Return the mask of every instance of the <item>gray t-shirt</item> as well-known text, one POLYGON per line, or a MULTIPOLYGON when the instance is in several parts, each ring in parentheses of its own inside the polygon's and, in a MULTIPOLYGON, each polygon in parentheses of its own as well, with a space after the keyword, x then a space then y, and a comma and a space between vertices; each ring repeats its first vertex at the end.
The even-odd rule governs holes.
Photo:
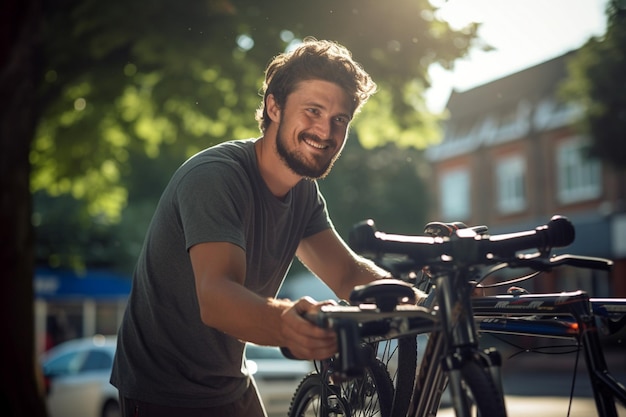
POLYGON ((245 287, 262 296, 275 296, 293 259, 300 240, 331 227, 324 201, 315 181, 301 180, 282 201, 272 195, 259 173, 254 147, 255 140, 242 140, 223 143, 203 151, 186 161, 176 172, 162 195, 148 230, 134 275, 132 289, 118 338, 118 345, 111 381, 125 397, 152 403, 182 407, 208 407, 226 404, 237 400, 247 388, 249 381, 242 357, 244 346, 242 342, 202 323, 196 294, 194 278, 188 250, 195 244, 214 241, 234 243, 246 252, 246 272, 245 287))

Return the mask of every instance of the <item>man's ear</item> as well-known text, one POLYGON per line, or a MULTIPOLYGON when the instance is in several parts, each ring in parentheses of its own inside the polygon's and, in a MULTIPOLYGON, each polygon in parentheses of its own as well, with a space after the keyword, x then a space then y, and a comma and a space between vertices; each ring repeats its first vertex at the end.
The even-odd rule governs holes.
POLYGON ((276 123, 280 123, 281 112, 280 108, 277 103, 273 94, 269 94, 266 99, 266 103, 265 104, 267 113, 271 120, 276 123))

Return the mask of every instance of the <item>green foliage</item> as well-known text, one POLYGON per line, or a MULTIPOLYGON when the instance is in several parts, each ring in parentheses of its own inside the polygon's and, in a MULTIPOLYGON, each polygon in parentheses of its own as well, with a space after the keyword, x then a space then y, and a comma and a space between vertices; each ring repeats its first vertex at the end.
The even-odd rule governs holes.
POLYGON ((620 0, 610 0, 607 10, 608 22, 606 35, 601 38, 593 38, 579 50, 569 64, 569 76, 561 90, 564 97, 581 105, 585 113, 580 125, 581 130, 592 138, 591 154, 621 169, 626 168, 626 84, 623 80, 626 69, 626 4, 620 0))
POLYGON ((255 122, 244 115, 258 103, 238 97, 249 97, 250 86, 257 83, 262 66, 246 65, 232 55, 235 48, 232 14, 221 1, 195 2, 183 7, 172 1, 145 2, 137 0, 110 2, 68 0, 64 8, 46 10, 46 57, 45 80, 41 94, 42 118, 31 156, 33 167, 32 185, 35 190, 44 189, 55 195, 66 193, 88 201, 92 215, 103 215, 115 222, 128 197, 121 177, 129 174, 129 153, 141 151, 154 158, 158 157, 163 144, 177 143, 186 156, 204 147, 238 135, 255 135, 255 122))
POLYGON ((416 234, 423 232, 430 201, 425 181, 429 168, 422 158, 421 151, 410 147, 401 147, 392 143, 387 144, 374 150, 365 149, 355 137, 350 137, 341 156, 335 164, 330 175, 318 183, 326 199, 330 214, 338 231, 346 240, 353 225, 362 220, 373 219, 380 230, 393 233, 416 234))
POLYGON ((79 271, 84 270, 87 264, 94 266, 110 266, 117 262, 112 262, 112 257, 117 255, 115 238, 111 233, 111 229, 99 219, 90 217, 83 208, 85 202, 66 195, 52 197, 45 193, 39 192, 33 195, 36 208, 33 214, 33 222, 36 228, 37 240, 35 255, 36 262, 40 264, 46 264, 52 267, 70 267, 79 271))
MULTIPOLYGON (((85 202, 74 209, 87 212, 87 218, 123 236, 110 236, 112 247, 136 247, 136 237, 124 235, 119 226, 141 210, 132 206, 153 207, 173 170, 193 153, 219 142, 259 135, 254 113, 260 102, 259 90, 268 59, 308 36, 335 40, 347 46, 379 85, 379 90, 354 123, 354 129, 367 148, 393 144, 421 148, 438 139, 437 117, 426 110, 422 93, 429 85, 428 66, 435 62, 449 69, 456 58, 464 55, 476 36, 476 24, 455 32, 434 17, 434 9, 428 0, 322 0, 318 1, 278 0, 260 3, 256 0, 202 0, 182 3, 171 0, 113 0, 106 2, 91 0, 66 0, 44 3, 43 78, 39 103, 40 121, 30 157, 33 166, 31 189, 85 202)), ((35 209, 45 219, 50 202, 35 209)), ((371 204, 384 204, 382 199, 371 204)))

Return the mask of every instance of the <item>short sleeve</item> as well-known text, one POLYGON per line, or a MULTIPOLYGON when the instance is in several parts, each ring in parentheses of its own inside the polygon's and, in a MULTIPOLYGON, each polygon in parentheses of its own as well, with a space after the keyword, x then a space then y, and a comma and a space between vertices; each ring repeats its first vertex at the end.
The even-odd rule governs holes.
POLYGON ((315 186, 312 187, 314 203, 310 219, 304 231, 303 238, 306 238, 327 229, 332 228, 332 223, 327 210, 326 202, 316 182, 314 182, 315 186))
POLYGON ((245 249, 244 226, 247 208, 250 203, 248 198, 250 185, 245 176, 235 164, 214 161, 204 163, 194 167, 181 178, 176 190, 176 202, 181 223, 183 228, 187 250, 198 243, 223 241, 233 243, 245 249))

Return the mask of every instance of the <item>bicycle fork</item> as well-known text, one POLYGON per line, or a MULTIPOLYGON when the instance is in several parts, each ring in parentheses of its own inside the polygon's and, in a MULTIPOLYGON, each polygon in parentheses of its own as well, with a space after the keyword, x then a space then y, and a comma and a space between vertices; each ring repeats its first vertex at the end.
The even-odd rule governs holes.
POLYGON ((593 392, 597 410, 599 415, 603 417, 617 417, 618 415, 615 400, 619 400, 626 407, 626 387, 615 379, 609 372, 598 332, 598 330, 591 306, 590 300, 587 294, 582 292, 578 292, 571 297, 577 300, 568 305, 579 326, 579 343, 582 343, 587 369, 593 388, 593 392))
POLYGON ((501 372, 501 358, 498 352, 492 348, 482 351, 479 348, 477 332, 473 315, 473 311, 470 294, 473 287, 463 278, 467 275, 457 270, 454 274, 437 278, 437 292, 442 329, 446 339, 443 345, 448 349, 444 356, 442 366, 448 375, 450 392, 457 417, 471 416, 470 405, 466 399, 467 393, 463 388, 462 368, 469 362, 478 363, 482 368, 487 370, 498 391, 499 398, 504 401, 501 372))

